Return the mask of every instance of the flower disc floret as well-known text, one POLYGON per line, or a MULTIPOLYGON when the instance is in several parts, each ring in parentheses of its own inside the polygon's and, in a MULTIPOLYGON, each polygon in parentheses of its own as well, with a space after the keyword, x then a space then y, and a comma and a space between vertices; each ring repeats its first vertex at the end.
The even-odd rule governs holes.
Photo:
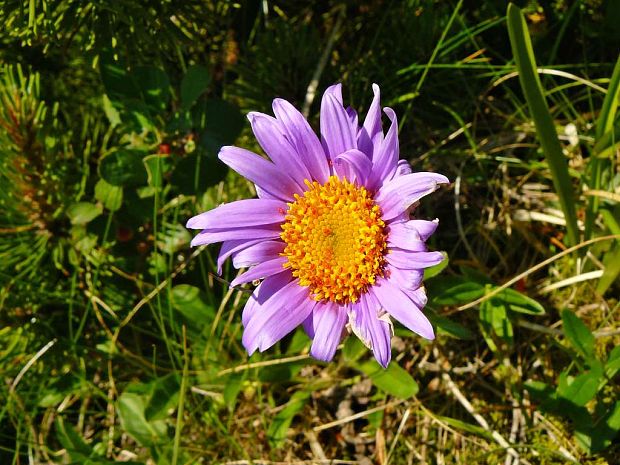
POLYGON ((281 238, 286 244, 283 254, 288 260, 284 266, 291 269, 293 276, 299 278, 300 285, 308 287, 316 300, 327 300, 341 304, 355 302, 377 278, 383 276, 387 246, 383 222, 380 209, 367 189, 332 175, 323 186, 317 182, 305 181, 308 189, 302 195, 294 194, 295 202, 289 203, 282 229, 281 238))

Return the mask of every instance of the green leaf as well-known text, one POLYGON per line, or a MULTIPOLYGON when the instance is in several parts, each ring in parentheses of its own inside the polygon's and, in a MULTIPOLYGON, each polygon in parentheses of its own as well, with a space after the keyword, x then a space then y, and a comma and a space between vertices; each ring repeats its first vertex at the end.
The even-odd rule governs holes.
POLYGON ((591 371, 580 375, 574 378, 567 376, 561 376, 557 391, 558 396, 570 402, 575 405, 582 407, 586 405, 589 401, 593 399, 597 392, 601 378, 601 372, 596 370, 591 371))
POLYGON ((122 149, 107 155, 100 160, 99 165, 99 173, 102 178, 111 185, 124 187, 144 185, 147 180, 147 174, 144 165, 142 161, 143 153, 138 151, 126 149, 122 149))
POLYGON ((415 395, 419 390, 418 385, 408 372, 401 367, 395 362, 390 363, 386 369, 383 369, 375 360, 371 360, 359 365, 360 371, 364 372, 372 381, 375 386, 386 393, 401 399, 407 399, 415 395))
POLYGON ((599 140, 607 133, 613 129, 614 122, 617 109, 620 102, 620 55, 617 59, 602 107, 596 125, 596 139, 599 140))
POLYGON ((431 280, 427 284, 429 290, 429 294, 432 295, 431 301, 433 305, 455 305, 473 301, 481 297, 485 294, 485 287, 478 282, 472 281, 464 277, 458 276, 453 277, 444 277, 431 280))
POLYGON ((433 325, 438 328, 438 333, 443 333, 458 339, 469 340, 473 340, 475 337, 473 333, 467 328, 459 323, 437 314, 429 308, 427 306, 425 313, 433 325))
POLYGON ((267 432, 267 436, 272 446, 276 448, 282 445, 294 416, 301 411, 307 402, 310 396, 310 391, 301 390, 303 391, 296 391, 291 397, 285 408, 280 411, 275 417, 269 427, 267 432))
POLYGON ((238 107, 230 102, 219 99, 210 99, 199 105, 195 106, 193 118, 196 126, 205 128, 199 140, 199 144, 204 147, 207 151, 217 153, 221 146, 232 144, 240 134, 245 124, 245 120, 238 107))
POLYGON ((510 41, 519 76, 519 80, 536 127, 536 131, 552 176, 553 183, 560 200, 560 204, 566 220, 567 234, 567 241, 569 245, 574 245, 578 242, 579 236, 574 196, 567 161, 562 151, 555 127, 544 96, 542 86, 538 74, 532 46, 526 23, 519 8, 510 2, 507 11, 507 21, 510 41))
POLYGON ((151 446, 169 441, 166 432, 167 430, 165 422, 161 420, 150 422, 145 418, 145 408, 147 400, 147 396, 140 394, 126 391, 119 398, 117 404, 117 410, 123 430, 131 436, 143 446, 151 446))
POLYGON ((364 355, 367 351, 366 346, 361 342, 359 338, 355 337, 348 337, 345 339, 344 346, 342 352, 344 359, 348 362, 355 362, 364 355))
POLYGON ((141 66, 132 70, 131 74, 139 89, 142 99, 149 107, 159 111, 165 110, 170 99, 170 81, 165 71, 159 68, 150 66, 141 66))
POLYGON ((561 315, 563 323, 563 330, 566 337, 572 346, 585 358, 590 358, 594 357, 594 351, 595 339, 592 333, 582 321, 582 320, 569 310, 563 310, 561 315))
POLYGON ((511 311, 528 314, 541 315, 545 313, 544 307, 535 300, 513 289, 504 289, 493 297, 496 299, 501 300, 504 304, 508 306, 511 311))
POLYGON ((603 261, 605 268, 603 274, 599 280, 596 288, 596 292, 602 295, 610 288, 617 279, 620 274, 620 242, 616 240, 605 254, 603 261))
POLYGON ((605 376, 611 380, 620 370, 620 346, 615 346, 611 351, 605 364, 605 376))
POLYGON ((67 452, 71 461, 81 463, 93 453, 92 449, 73 427, 70 423, 65 423, 63 416, 57 416, 55 421, 56 433, 57 438, 61 445, 67 452))
POLYGON ((493 436, 490 432, 479 426, 459 420, 454 418, 437 415, 436 414, 436 418, 440 421, 445 423, 457 429, 471 433, 480 436, 489 440, 493 440, 493 436))
POLYGON ((496 335, 507 343, 512 345, 513 337, 513 329, 512 324, 508 316, 506 305, 500 300, 493 297, 481 303, 479 315, 482 324, 486 327, 487 331, 492 330, 496 335))
POLYGON ((229 376, 224 387, 223 391, 223 395, 224 401, 231 411, 233 410, 239 393, 243 385, 243 381, 244 373, 240 372, 241 373, 234 373, 229 376))
POLYGON ((68 207, 66 213, 73 225, 85 225, 100 215, 101 215, 103 210, 100 204, 95 204, 87 202, 80 202, 72 204, 68 207))
POLYGON ((177 164, 171 176, 171 182, 180 193, 188 195, 200 194, 206 191, 210 187, 216 185, 224 179, 228 170, 227 166, 218 159, 212 153, 195 153, 182 159, 177 164))
POLYGON ((108 51, 101 54, 100 65, 100 72, 102 80, 106 93, 112 101, 136 98, 139 94, 139 89, 133 77, 128 72, 123 62, 114 60, 113 53, 108 51))
POLYGON ((446 252, 441 252, 444 256, 444 260, 437 264, 424 270, 424 280, 427 280, 436 276, 448 266, 449 262, 449 258, 446 252))
POLYGON ((215 314, 215 309, 206 302, 206 297, 201 290, 197 287, 186 284, 181 284, 173 287, 171 293, 171 298, 173 307, 186 318, 191 326, 196 329, 204 328, 209 322, 213 321, 215 314))
POLYGON ((144 412, 145 420, 150 421, 164 419, 169 417, 169 410, 176 408, 179 395, 180 385, 180 377, 177 373, 172 373, 163 377, 157 378, 149 383, 148 382, 151 393, 144 412))
POLYGON ((199 65, 194 65, 189 67, 181 83, 180 92, 181 104, 184 109, 190 109, 196 101, 207 89, 211 80, 208 69, 206 67, 199 65))
POLYGON ((147 179, 149 186, 159 189, 163 186, 164 175, 168 173, 172 166, 171 158, 169 155, 159 154, 155 154, 153 155, 149 155, 143 158, 143 162, 147 172, 147 179))
POLYGON ((104 206, 111 211, 118 211, 122 205, 123 195, 123 191, 122 187, 110 184, 103 179, 100 179, 95 186, 95 197, 98 201, 102 202, 104 206))

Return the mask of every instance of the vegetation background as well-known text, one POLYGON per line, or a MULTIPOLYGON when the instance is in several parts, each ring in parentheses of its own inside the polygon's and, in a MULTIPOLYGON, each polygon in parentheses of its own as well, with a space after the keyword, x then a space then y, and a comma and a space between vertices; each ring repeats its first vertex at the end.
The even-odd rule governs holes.
POLYGON ((55 0, 1 0, 0 15, 0 379, 0 464, 27 464, 359 463, 620 464, 620 313, 618 275, 620 271, 620 190, 617 105, 620 76, 620 3, 616 0, 537 0, 516 2, 522 11, 502 0, 239 1, 55 0), (442 222, 430 246, 450 258, 428 274, 429 312, 439 336, 430 343, 397 326, 391 366, 384 372, 360 343, 350 337, 331 364, 318 363, 307 355, 309 340, 300 329, 268 352, 248 358, 240 343, 241 310, 248 294, 227 287, 236 272, 227 264, 220 279, 215 272, 216 246, 191 250, 185 220, 220 203, 254 195, 253 187, 216 160, 217 148, 228 143, 259 150, 243 116, 249 110, 270 112, 271 99, 279 95, 305 110, 317 128, 319 94, 331 83, 343 82, 346 101, 361 112, 369 106, 372 82, 380 83, 384 102, 399 114, 401 155, 416 169, 446 173, 454 184, 422 202, 417 215, 442 222), (535 71, 528 36, 540 70, 535 71))

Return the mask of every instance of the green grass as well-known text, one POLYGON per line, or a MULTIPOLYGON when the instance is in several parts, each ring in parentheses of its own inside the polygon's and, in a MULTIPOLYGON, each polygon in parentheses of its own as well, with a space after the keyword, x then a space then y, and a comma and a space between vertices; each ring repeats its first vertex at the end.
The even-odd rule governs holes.
POLYGON ((519 8, 498 0, 473 5, 460 1, 410 0, 403 2, 249 2, 201 1, 161 5, 149 2, 90 4, 42 0, 7 4, 0 59, 5 63, 0 84, 0 378, 0 463, 106 464, 120 462, 171 464, 216 463, 361 463, 616 464, 620 459, 620 351, 618 158, 619 14, 613 1, 519 2, 519 8), (416 215, 441 221, 429 247, 446 251, 449 259, 425 281, 430 299, 426 310, 437 331, 437 340, 428 342, 396 325, 390 369, 383 371, 360 341, 348 337, 329 365, 308 356, 310 340, 300 328, 268 351, 248 357, 241 343, 241 313, 250 289, 229 289, 237 271, 227 262, 221 277, 216 274, 217 246, 189 249, 191 234, 182 227, 189 217, 225 202, 255 196, 254 186, 224 168, 214 155, 223 143, 260 151, 242 114, 251 110, 269 112, 273 97, 286 97, 301 109, 312 77, 319 77, 318 92, 308 112, 312 126, 318 128, 320 91, 333 82, 343 82, 345 100, 363 115, 370 101, 373 81, 381 85, 383 104, 393 106, 399 118, 401 155, 417 170, 444 172, 454 183, 421 202, 416 215), (334 43, 323 68, 318 64, 331 39, 334 43))

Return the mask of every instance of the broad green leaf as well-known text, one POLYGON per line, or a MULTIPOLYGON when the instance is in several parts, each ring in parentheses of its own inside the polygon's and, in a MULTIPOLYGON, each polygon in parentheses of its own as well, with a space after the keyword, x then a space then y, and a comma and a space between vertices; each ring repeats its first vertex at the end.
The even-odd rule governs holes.
POLYGON ((66 213, 73 225, 85 225, 102 214, 102 208, 100 204, 95 204, 87 202, 78 202, 69 206, 66 213))
POLYGON ((217 184, 224 179, 228 170, 227 166, 218 159, 211 153, 202 153, 202 150, 197 150, 196 152, 183 158, 177 164, 171 176, 171 182, 175 188, 181 193, 189 195, 200 194, 204 193, 208 188, 217 184))
POLYGON ((428 307, 424 310, 426 315, 434 326, 438 327, 438 333, 442 333, 457 338, 457 339, 470 340, 474 339, 474 334, 467 328, 459 323, 437 314, 428 307))
POLYGON ((279 412, 272 421, 267 432, 267 436, 273 447, 279 447, 285 439, 291 423, 295 415, 301 411, 307 402, 311 393, 308 391, 302 390, 294 393, 284 409, 279 412))
POLYGON ((473 301, 481 297, 485 294, 485 287, 478 282, 472 281, 465 277, 457 276, 455 277, 444 277, 436 278, 428 282, 427 285, 431 299, 433 305, 455 305, 473 301))
POLYGON ((494 296, 495 299, 500 300, 513 311, 523 313, 537 315, 541 315, 545 313, 545 311, 541 304, 535 300, 513 289, 505 289, 494 296))
POLYGON ((233 410, 239 393, 243 385, 244 372, 240 372, 238 373, 233 373, 229 375, 223 390, 223 395, 224 401, 231 411, 233 410))
POLYGON ((596 370, 592 370, 573 378, 569 376, 561 376, 557 391, 558 396, 580 407, 585 406, 589 401, 593 399, 597 392, 601 378, 601 372, 596 370))
POLYGON ((207 89, 211 80, 208 69, 201 65, 194 65, 189 67, 181 83, 180 92, 181 104, 184 109, 190 109, 196 101, 207 89))
POLYGON ((620 346, 615 346, 611 351, 605 364, 605 376, 611 380, 620 370, 620 346))
POLYGON ((563 310, 562 312, 563 330, 566 337, 575 350, 585 358, 590 358, 594 356, 594 351, 595 339, 592 333, 582 321, 582 320, 569 310, 563 310))
MULTIPOLYGON (((481 303, 479 315, 482 324, 486 327, 487 331, 492 330, 496 335, 507 343, 512 345, 513 335, 513 327, 508 315, 506 307, 502 301, 493 297, 481 303)), ((493 350, 492 346, 489 347, 493 350)))
POLYGON ((100 72, 102 80, 106 93, 112 101, 116 100, 135 99, 139 94, 139 89, 133 77, 131 76, 122 62, 114 60, 113 53, 108 51, 101 54, 100 61, 100 72))
POLYGON ((175 373, 174 373, 155 379, 148 384, 151 392, 150 397, 146 406, 144 414, 147 421, 164 419, 169 417, 169 410, 176 408, 179 395, 180 383, 180 379, 179 375, 175 373))
POLYGON ((124 149, 120 149, 103 157, 99 163, 99 174, 108 183, 115 186, 137 186, 146 184, 147 179, 147 174, 144 165, 142 161, 143 153, 134 150, 124 149))
POLYGON ((239 135, 246 122, 238 107, 227 101, 219 99, 210 99, 194 107, 193 116, 195 126, 205 128, 199 139, 199 144, 205 148, 209 152, 217 153, 222 145, 228 145, 233 143, 239 135))
POLYGON ((100 179, 95 186, 95 198, 99 201, 103 203, 104 207, 112 211, 118 211, 122 205, 123 195, 123 191, 122 187, 110 184, 103 179, 100 179))
POLYGON ((610 248, 605 254, 603 261, 605 267, 604 272, 598 282, 596 290, 599 294, 603 295, 613 284, 617 279, 620 274, 620 241, 615 241, 610 248))
POLYGON ((415 395, 419 390, 418 385, 408 372, 401 367, 395 362, 390 363, 386 369, 383 369, 375 360, 371 360, 359 365, 359 369, 367 375, 372 381, 375 386, 386 393, 401 399, 407 399, 415 395))
POLYGON ((344 346, 342 352, 344 359, 348 362, 355 362, 365 354, 368 350, 358 337, 351 336, 345 339, 344 346))
POLYGON ((173 287, 171 293, 171 298, 173 307, 186 318, 191 325, 197 329, 206 327, 215 317, 215 309, 207 303, 206 298, 201 290, 197 287, 186 284, 180 284, 173 287))
POLYGON ((578 241, 579 236, 574 195, 566 158, 563 153, 556 131, 555 126, 545 99, 541 83, 538 74, 532 46, 527 26, 520 9, 511 2, 507 10, 507 21, 510 41, 519 76, 519 80, 529 108, 536 127, 536 131, 552 176, 553 183, 560 200, 560 204, 566 220, 567 234, 567 241, 569 245, 575 245, 578 241))
POLYGON ((149 107, 160 111, 165 109, 170 99, 170 84, 169 79, 165 71, 159 68, 151 66, 141 66, 132 70, 131 74, 139 89, 142 99, 149 107))
POLYGON ((117 410, 123 430, 131 436, 143 446, 151 446, 169 441, 169 439, 166 434, 167 430, 165 422, 161 420, 149 422, 145 417, 145 410, 147 399, 146 395, 126 391, 119 398, 117 404, 117 410))
POLYGON ((444 260, 437 264, 424 270, 424 280, 427 280, 438 275, 442 271, 448 266, 449 262, 449 258, 446 252, 442 252, 444 256, 444 260))
POLYGON ((149 155, 143 158, 143 162, 147 172, 147 179, 149 186, 159 189, 163 186, 164 177, 170 170, 172 166, 171 158, 169 155, 157 154, 149 155))

